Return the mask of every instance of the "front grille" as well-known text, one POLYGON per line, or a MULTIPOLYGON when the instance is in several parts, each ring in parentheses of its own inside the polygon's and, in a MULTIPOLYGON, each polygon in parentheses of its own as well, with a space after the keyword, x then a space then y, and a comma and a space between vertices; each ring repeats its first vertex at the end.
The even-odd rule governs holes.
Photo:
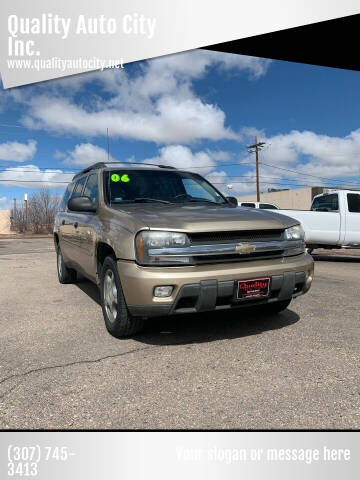
MULTIPOLYGON (((206 245, 229 244, 260 242, 280 241, 284 240, 284 229, 272 229, 268 230, 253 230, 231 231, 209 232, 200 232, 188 234, 192 246, 206 245)), ((248 254, 239 254, 235 253, 227 254, 218 254, 214 253, 203 255, 193 256, 194 263, 199 265, 204 264, 224 263, 275 258, 283 257, 283 250, 272 250, 274 251, 256 252, 248 254)))
POLYGON ((221 255, 207 255, 195 256, 193 257, 194 263, 198 265, 203 264, 219 263, 240 262, 248 260, 257 260, 282 257, 283 253, 283 250, 279 250, 275 252, 274 251, 262 252, 255 252, 250 254, 244 255, 235 254, 221 255))
POLYGON ((284 230, 279 229, 275 230, 270 230, 231 231, 211 232, 188 233, 192 245, 222 243, 250 242, 255 241, 259 242, 264 241, 278 241, 283 239, 284 230))

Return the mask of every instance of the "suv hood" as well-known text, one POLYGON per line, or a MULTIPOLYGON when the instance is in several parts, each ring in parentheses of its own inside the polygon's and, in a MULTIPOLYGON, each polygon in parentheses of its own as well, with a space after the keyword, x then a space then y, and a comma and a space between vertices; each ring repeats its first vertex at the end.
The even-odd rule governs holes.
POLYGON ((132 225, 137 230, 148 228, 152 230, 166 230, 190 232, 222 231, 239 230, 283 229, 299 223, 297 220, 283 215, 266 210, 258 210, 240 207, 236 208, 232 207, 202 204, 167 205, 155 204, 134 204, 123 207, 116 207, 113 209, 123 215, 128 216, 133 219, 132 225))

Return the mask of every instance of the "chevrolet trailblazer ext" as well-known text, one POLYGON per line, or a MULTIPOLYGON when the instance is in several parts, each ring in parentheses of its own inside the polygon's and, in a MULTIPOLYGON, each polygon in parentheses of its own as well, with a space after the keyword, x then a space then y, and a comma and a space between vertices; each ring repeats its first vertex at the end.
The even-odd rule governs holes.
POLYGON ((54 234, 59 282, 64 283, 74 282, 78 271, 100 287, 102 309, 107 329, 113 335, 119 337, 129 336, 139 331, 147 317, 262 305, 265 312, 274 313, 285 309, 293 298, 308 291, 313 277, 313 259, 305 251, 303 231, 297 220, 270 211, 238 208, 236 199, 224 196, 200 175, 162 166, 133 166, 127 169, 121 164, 94 164, 73 177, 65 193, 55 221, 54 234))

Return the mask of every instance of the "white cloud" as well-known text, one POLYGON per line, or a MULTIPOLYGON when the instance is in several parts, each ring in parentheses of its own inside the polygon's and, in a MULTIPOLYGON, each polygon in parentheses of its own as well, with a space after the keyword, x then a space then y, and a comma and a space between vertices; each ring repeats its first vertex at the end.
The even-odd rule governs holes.
POLYGON ((158 156, 146 159, 144 162, 167 165, 186 170, 195 172, 203 175, 204 174, 216 168, 216 163, 209 154, 203 151, 193 153, 188 147, 181 145, 170 145, 160 149, 158 156))
MULTIPOLYGON (((253 192, 255 187, 255 181, 254 183, 255 176, 250 175, 249 177, 247 176, 242 178, 229 176, 225 171, 222 170, 218 171, 214 171, 206 176, 207 180, 211 183, 226 196, 233 196, 244 195, 249 194, 253 192)), ((245 175, 249 175, 247 171, 245 175)))
POLYGON ((217 106, 203 103, 200 99, 190 99, 179 102, 170 97, 163 97, 152 112, 136 112, 124 111, 108 108, 97 111, 89 112, 83 107, 75 105, 66 100, 52 100, 42 97, 34 102, 32 113, 33 117, 24 120, 24 124, 30 128, 47 128, 51 130, 64 133, 69 132, 73 134, 90 136, 105 135, 108 127, 112 137, 120 136, 137 140, 150 141, 158 143, 188 143, 205 138, 216 141, 224 138, 237 139, 236 135, 229 129, 225 127, 225 114, 217 106))
POLYGON ((266 74, 268 68, 272 60, 270 60, 249 56, 225 53, 221 52, 202 50, 194 50, 185 52, 156 58, 150 62, 150 69, 154 71, 158 70, 163 71, 165 66, 167 71, 184 77, 197 78, 203 77, 206 73, 206 70, 214 67, 223 70, 231 70, 244 73, 255 77, 259 77, 266 74))
POLYGON ((206 151, 210 156, 213 160, 217 161, 224 162, 231 160, 234 158, 234 154, 232 152, 219 150, 215 150, 207 149, 206 151))
POLYGON ((62 88, 64 80, 49 82, 49 86, 28 92, 14 91, 14 100, 24 103, 28 109, 22 121, 28 128, 39 128, 56 132, 90 136, 105 135, 108 127, 112 136, 154 142, 161 144, 188 144, 203 139, 213 140, 230 139, 239 140, 239 135, 234 133, 226 124, 225 112, 217 105, 208 103, 199 97, 194 90, 194 82, 216 69, 233 74, 243 73, 253 79, 258 78, 266 73, 270 61, 253 57, 198 50, 157 58, 140 64, 136 72, 130 76, 126 71, 110 70, 82 75, 71 79, 65 83, 68 87, 74 85, 76 92, 81 92, 84 85, 92 82, 96 88, 91 95, 88 88, 86 100, 75 102, 72 88, 62 88))
MULTIPOLYGON (((261 165, 261 174, 295 179, 304 184, 323 184, 327 182, 301 174, 301 172, 321 177, 333 179, 360 176, 360 128, 343 137, 338 137, 320 134, 310 131, 300 131, 294 130, 288 133, 267 137, 264 132, 258 132, 259 140, 267 143, 260 155, 260 161, 283 168, 300 171, 296 174, 261 165)), ((249 134, 243 130, 243 135, 249 134)), ((254 131, 250 130, 252 136, 254 131)))
POLYGON ((17 167, 10 167, 0 173, 0 184, 7 186, 14 186, 31 189, 35 188, 38 189, 44 187, 51 188, 64 189, 71 180, 75 173, 65 173, 59 169, 50 169, 42 170, 37 166, 29 164, 30 165, 24 165, 17 167))
POLYGON ((11 141, 4 143, 0 144, 0 160, 9 161, 19 162, 23 162, 33 158, 36 152, 36 141, 30 140, 26 143, 22 143, 15 141, 11 141))
MULTIPOLYGON (((85 143, 76 145, 73 151, 70 151, 65 154, 61 152, 56 152, 57 158, 64 158, 64 163, 68 164, 84 166, 85 167, 94 163, 100 162, 104 162, 108 161, 108 154, 105 149, 93 144, 89 143, 85 143)), ((109 161, 115 161, 113 157, 110 154, 109 161)))
POLYGON ((7 210, 9 207, 9 203, 10 203, 7 197, 3 196, 4 197, 0 197, 0 210, 7 210))

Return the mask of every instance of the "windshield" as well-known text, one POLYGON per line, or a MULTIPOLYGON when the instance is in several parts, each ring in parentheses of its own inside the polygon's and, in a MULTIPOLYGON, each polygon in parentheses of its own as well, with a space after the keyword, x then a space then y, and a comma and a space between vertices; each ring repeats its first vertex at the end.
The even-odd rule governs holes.
POLYGON ((159 203, 178 203, 199 202, 212 203, 220 205, 228 204, 227 200, 210 184, 199 175, 185 172, 169 171, 158 171, 142 169, 143 170, 127 170, 112 170, 104 172, 106 198, 109 203, 111 197, 111 203, 134 203, 138 202, 159 203))

